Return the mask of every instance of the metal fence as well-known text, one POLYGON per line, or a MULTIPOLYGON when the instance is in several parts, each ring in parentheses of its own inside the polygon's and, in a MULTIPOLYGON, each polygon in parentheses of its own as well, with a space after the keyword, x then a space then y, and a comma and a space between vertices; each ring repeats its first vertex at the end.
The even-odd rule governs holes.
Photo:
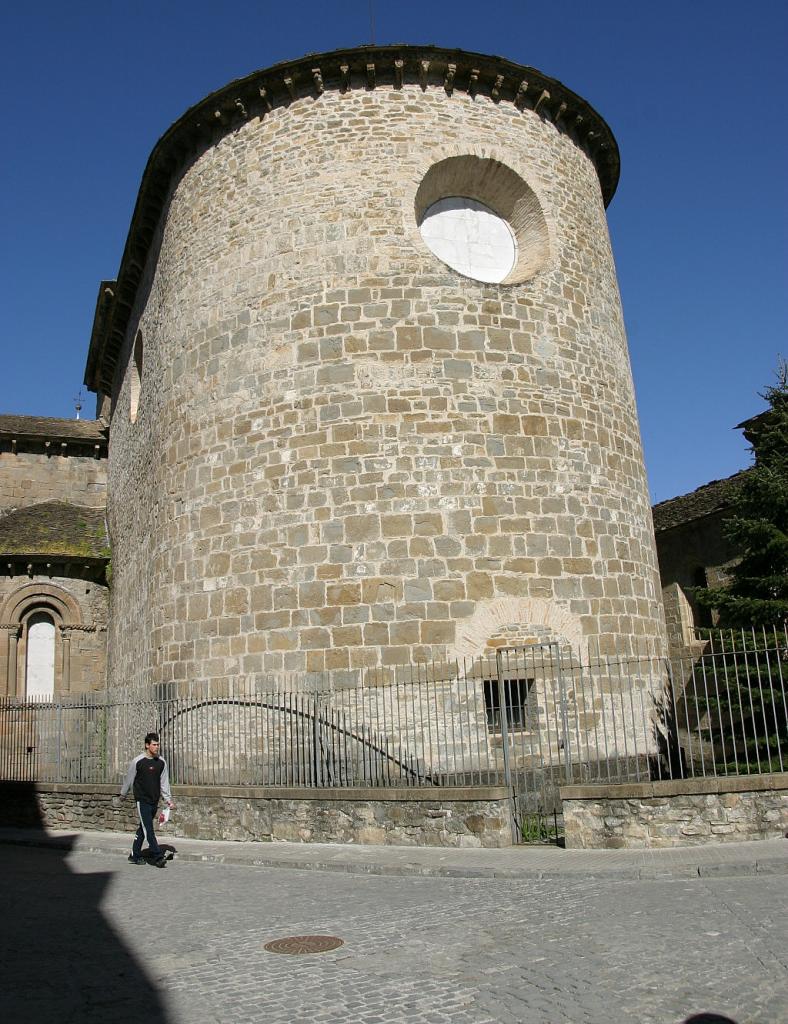
POLYGON ((148 730, 158 730, 175 784, 311 787, 430 787, 502 784, 511 787, 519 814, 550 813, 558 806, 558 786, 572 781, 592 784, 787 770, 786 701, 788 638, 784 630, 711 634, 697 643, 697 656, 672 662, 648 653, 591 656, 580 662, 570 650, 553 643, 499 649, 493 656, 448 663, 437 662, 369 671, 358 684, 326 674, 235 679, 214 685, 173 684, 144 691, 87 695, 57 702, 0 700, 0 778, 73 782, 117 782, 148 730))
POLYGON ((784 623, 781 628, 740 630, 706 630, 698 632, 694 644, 701 652, 697 657, 678 660, 671 667, 671 700, 665 725, 669 741, 666 752, 668 777, 739 775, 782 772, 788 769, 788 632, 784 623))

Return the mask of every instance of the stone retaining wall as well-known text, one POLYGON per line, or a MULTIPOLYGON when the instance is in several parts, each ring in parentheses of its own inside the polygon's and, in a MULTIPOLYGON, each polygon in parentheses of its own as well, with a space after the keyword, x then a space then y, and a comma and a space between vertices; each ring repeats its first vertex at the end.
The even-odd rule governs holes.
POLYGON ((561 789, 567 848, 657 848, 781 837, 788 832, 788 773, 744 777, 725 777, 610 786, 568 786, 561 789))
MULTIPOLYGON (((513 845, 507 789, 500 787, 461 788, 439 791, 358 789, 306 791, 302 789, 180 786, 172 790, 177 807, 172 821, 157 831, 161 842, 175 836, 213 840, 317 842, 339 842, 386 845, 498 848, 513 845)), ((106 831, 132 831, 136 824, 132 799, 119 800, 116 786, 1 782, 0 793, 3 808, 0 823, 5 826, 41 826, 106 831)))

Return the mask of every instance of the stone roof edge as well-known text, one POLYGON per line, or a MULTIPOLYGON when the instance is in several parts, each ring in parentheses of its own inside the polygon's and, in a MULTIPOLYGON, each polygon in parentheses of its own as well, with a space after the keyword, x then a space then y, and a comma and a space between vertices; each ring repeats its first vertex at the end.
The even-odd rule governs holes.
POLYGON ((111 555, 94 555, 76 554, 65 550, 50 552, 14 552, 0 551, 0 575, 2 575, 2 565, 17 564, 33 564, 37 565, 62 564, 99 565, 107 565, 111 560, 111 555))
POLYGON ((749 417, 736 425, 735 429, 745 429, 766 421, 772 411, 770 407, 749 417))
POLYGON ((0 509, 0 520, 13 516, 23 515, 46 508, 51 509, 67 509, 75 513, 97 517, 106 517, 106 506, 83 505, 57 498, 53 498, 17 507, 9 507, 0 509))
POLYGON ((0 414, 0 438, 6 440, 41 443, 48 441, 66 443, 73 446, 97 447, 106 450, 108 442, 106 427, 102 426, 93 436, 74 432, 64 425, 68 423, 79 422, 84 423, 88 421, 65 420, 48 417, 26 417, 21 415, 13 418, 20 420, 27 418, 38 421, 45 420, 52 424, 52 431, 44 431, 14 427, 6 427, 3 423, 4 416, 0 414))
MULTIPOLYGON (((100 369, 103 364, 106 344, 111 332, 114 309, 114 301, 117 288, 117 280, 102 280, 100 284, 95 309, 88 354, 84 377, 84 383, 94 392, 101 390, 108 394, 109 390, 91 382, 98 382, 100 377, 100 369)), ((126 245, 128 249, 129 239, 126 245)), ((129 234, 130 240, 131 228, 129 234)))
POLYGON ((101 282, 84 381, 90 391, 111 393, 116 362, 147 257, 173 177, 185 167, 196 152, 202 152, 244 122, 309 94, 317 100, 325 90, 373 89, 381 85, 399 88, 405 80, 420 84, 423 91, 430 87, 490 97, 495 103, 508 102, 520 109, 530 109, 547 119, 585 151, 597 169, 605 205, 610 203, 618 182, 620 163, 618 146, 608 125, 589 103, 557 80, 535 69, 503 58, 454 49, 406 44, 365 46, 309 55, 254 72, 214 92, 189 109, 157 142, 145 167, 116 282, 101 282))
MULTIPOLYGON (((79 517, 92 522, 93 528, 101 527, 104 549, 109 552, 109 538, 106 519, 106 508, 81 505, 71 502, 54 499, 24 506, 0 511, 0 520, 4 525, 10 522, 13 528, 24 530, 26 520, 44 513, 52 517, 66 513, 74 518, 79 517)), ((0 536, 0 563, 21 563, 28 562, 38 564, 61 562, 93 564, 106 564, 111 558, 110 553, 104 554, 95 549, 92 554, 78 553, 64 545, 61 549, 43 551, 33 546, 12 550, 3 547, 4 538, 0 536)), ((61 535, 59 543, 63 542, 61 535)))

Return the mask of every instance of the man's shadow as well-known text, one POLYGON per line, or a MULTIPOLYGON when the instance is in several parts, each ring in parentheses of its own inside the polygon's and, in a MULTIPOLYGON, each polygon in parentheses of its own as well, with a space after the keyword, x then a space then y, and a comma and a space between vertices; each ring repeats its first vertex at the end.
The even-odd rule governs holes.
MULTIPOLYGON (((177 847, 169 843, 158 841, 159 848, 166 856, 167 861, 173 860, 177 852, 177 847)), ((142 852, 142 857, 147 863, 152 864, 154 860, 148 848, 145 848, 142 852)))
POLYGON ((726 1016, 711 1012, 703 1012, 692 1016, 685 1019, 681 1024, 737 1024, 734 1020, 726 1016))
MULTIPOLYGON (((58 840, 60 848, 0 844, 3 902, 0 926, 0 985, 4 1018, 32 1023, 98 1020, 139 1024, 140 1019, 167 1022, 162 999, 137 959, 102 913, 100 904, 113 874, 109 872, 78 873, 71 870, 66 860, 75 840, 68 836, 68 849, 63 849, 63 839, 58 840)), ((14 819, 40 836, 45 830, 32 783, 17 783, 13 785, 14 819)), ((155 904, 142 899, 134 913, 142 942, 156 942, 155 904)))

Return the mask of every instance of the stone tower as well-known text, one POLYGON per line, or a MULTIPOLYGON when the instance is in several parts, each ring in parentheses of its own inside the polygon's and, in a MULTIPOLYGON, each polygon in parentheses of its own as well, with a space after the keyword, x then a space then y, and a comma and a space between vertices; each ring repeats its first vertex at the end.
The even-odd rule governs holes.
POLYGON ((288 62, 230 84, 188 111, 158 142, 146 167, 117 281, 101 285, 85 380, 110 416, 109 521, 113 549, 110 684, 222 679, 268 671, 325 671, 355 679, 368 667, 471 655, 502 645, 556 639, 582 654, 590 644, 626 651, 645 639, 661 645, 664 634, 649 504, 622 313, 604 214, 619 177, 617 145, 604 121, 578 95, 537 71, 497 58, 429 47, 391 46, 338 51, 288 62))

